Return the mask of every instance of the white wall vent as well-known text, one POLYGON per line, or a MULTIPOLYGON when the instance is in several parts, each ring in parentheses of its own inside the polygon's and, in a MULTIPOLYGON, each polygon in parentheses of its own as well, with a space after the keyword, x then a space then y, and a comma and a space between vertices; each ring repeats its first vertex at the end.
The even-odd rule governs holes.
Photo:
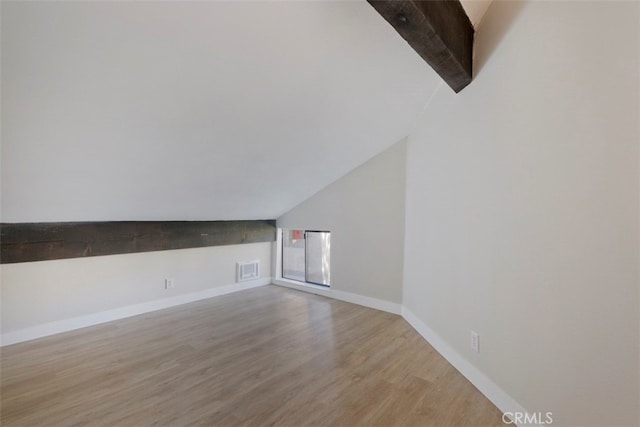
POLYGON ((260 277, 259 266, 259 260, 247 262, 237 262, 237 280, 238 282, 256 279, 260 277))

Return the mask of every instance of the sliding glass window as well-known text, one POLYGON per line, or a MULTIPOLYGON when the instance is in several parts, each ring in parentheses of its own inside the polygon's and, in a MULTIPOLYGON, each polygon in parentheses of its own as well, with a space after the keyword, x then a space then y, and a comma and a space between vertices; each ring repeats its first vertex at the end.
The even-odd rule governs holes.
POLYGON ((282 274, 283 278, 326 286, 330 286, 330 232, 326 231, 305 230, 299 229, 282 229, 282 274))

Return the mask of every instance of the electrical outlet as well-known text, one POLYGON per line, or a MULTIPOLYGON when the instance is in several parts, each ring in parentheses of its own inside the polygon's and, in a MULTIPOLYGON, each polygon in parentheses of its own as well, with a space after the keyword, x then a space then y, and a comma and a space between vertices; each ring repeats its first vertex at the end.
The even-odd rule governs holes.
POLYGON ((471 347, 474 351, 479 353, 479 334, 476 332, 472 330, 471 333, 471 347))
POLYGON ((174 288, 174 280, 171 278, 166 278, 165 281, 165 289, 170 289, 174 288))

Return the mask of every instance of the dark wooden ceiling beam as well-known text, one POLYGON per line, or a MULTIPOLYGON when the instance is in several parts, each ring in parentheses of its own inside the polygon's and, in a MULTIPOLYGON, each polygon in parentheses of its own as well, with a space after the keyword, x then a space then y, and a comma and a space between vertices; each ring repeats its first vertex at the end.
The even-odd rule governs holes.
POLYGON ((121 254, 228 245, 274 241, 276 237, 275 220, 252 220, 248 221, 144 221, 98 222, 26 223, 0 223, 0 260, 2 264, 121 254))
POLYGON ((458 0, 367 0, 396 30, 409 44, 445 81, 456 93, 468 85, 472 79, 472 62, 474 31, 473 27, 461 4, 458 0))

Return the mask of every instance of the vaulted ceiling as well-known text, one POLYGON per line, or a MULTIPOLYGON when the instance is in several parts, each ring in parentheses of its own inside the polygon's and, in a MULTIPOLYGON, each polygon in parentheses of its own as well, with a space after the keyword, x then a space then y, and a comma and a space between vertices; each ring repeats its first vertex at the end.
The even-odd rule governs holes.
POLYGON ((354 2, 2 2, 2 222, 184 219, 218 220, 275 218, 407 135, 430 96, 442 82, 437 75, 365 0, 354 2))

